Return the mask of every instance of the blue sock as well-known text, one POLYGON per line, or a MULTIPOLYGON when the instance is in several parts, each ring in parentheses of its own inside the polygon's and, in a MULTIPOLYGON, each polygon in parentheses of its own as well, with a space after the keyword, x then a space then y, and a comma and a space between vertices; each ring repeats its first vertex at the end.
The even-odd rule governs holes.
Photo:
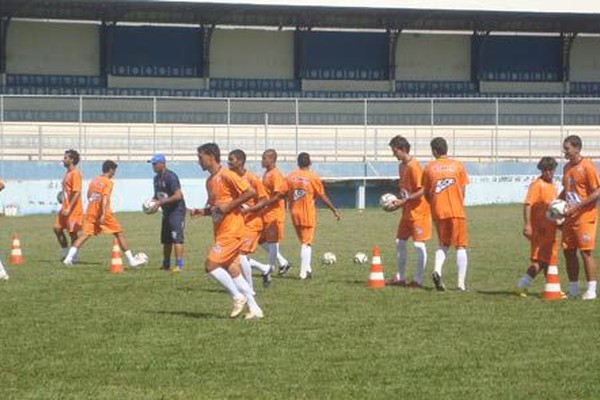
POLYGON ((184 260, 182 259, 177 259, 176 261, 176 265, 179 270, 183 269, 184 265, 184 260))
POLYGON ((170 268, 170 260, 163 260, 162 264, 163 266, 163 268, 168 269, 170 268))

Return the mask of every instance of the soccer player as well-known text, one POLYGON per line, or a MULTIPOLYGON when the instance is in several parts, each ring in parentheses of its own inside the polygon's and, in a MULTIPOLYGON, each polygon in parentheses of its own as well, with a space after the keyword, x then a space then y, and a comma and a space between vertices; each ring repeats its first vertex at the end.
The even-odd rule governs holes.
POLYGON ((552 157, 542 157, 537 166, 542 174, 530 184, 524 203, 524 223, 523 234, 530 242, 530 265, 527 271, 517 283, 516 294, 522 297, 527 297, 527 289, 531 282, 542 269, 545 273, 549 265, 558 265, 558 244, 556 238, 557 223, 545 217, 550 203, 557 198, 557 191, 552 179, 558 162, 552 157))
POLYGON ((406 286, 406 272, 407 254, 406 243, 409 238, 413 238, 413 245, 416 255, 416 268, 414 278, 407 286, 414 288, 422 288, 422 280, 427 260, 426 242, 431 238, 431 213, 429 205, 423 195, 424 191, 422 183, 423 171, 418 161, 409 154, 411 146, 407 139, 399 134, 390 140, 389 145, 395 157, 400 161, 399 170, 399 188, 400 196, 393 204, 389 211, 393 211, 402 208, 402 217, 399 222, 396 238, 397 272, 392 282, 393 285, 406 286))
POLYGON ((183 270, 184 264, 183 256, 184 252, 184 232, 186 207, 180 184, 179 179, 176 173, 166 167, 166 157, 162 154, 156 154, 147 162, 152 164, 152 167, 155 174, 153 182, 154 186, 154 194, 153 198, 157 200, 157 207, 162 207, 161 240, 163 247, 163 259, 161 269, 175 272, 179 272, 183 270), (171 268, 171 255, 173 249, 175 253, 175 267, 171 268))
POLYGON ((578 249, 583 261, 587 282, 587 289, 581 298, 585 300, 595 300, 597 296, 596 285, 597 287, 596 267, 592 252, 595 246, 598 213, 596 205, 600 196, 600 181, 597 170, 592 161, 581 155, 582 144, 581 137, 574 135, 570 135, 563 140, 563 150, 565 157, 569 162, 564 165, 562 182, 563 190, 559 197, 567 202, 566 218, 562 230, 562 246, 566 260, 568 277, 570 282, 569 289, 569 298, 576 298, 579 293, 579 264, 577 253, 578 249))
POLYGON ((445 261, 449 247, 453 246, 456 250, 456 260, 458 272, 458 290, 463 292, 467 291, 465 282, 468 262, 466 248, 468 244, 468 235, 466 217, 464 206, 465 188, 469 181, 467 174, 461 162, 447 158, 447 152, 448 146, 446 140, 441 137, 436 137, 429 143, 435 160, 428 163, 423 174, 423 185, 425 198, 429 202, 439 241, 439 247, 436 251, 435 256, 434 270, 432 277, 436 290, 445 291, 445 286, 442 281, 442 268, 445 261))
POLYGON ((136 267, 148 261, 134 256, 128 248, 127 241, 120 224, 113 214, 111 207, 111 196, 113 188, 113 183, 112 179, 116 172, 117 164, 110 160, 106 160, 102 166, 102 174, 96 177, 90 182, 87 193, 88 202, 83 227, 83 232, 71 246, 63 262, 67 266, 73 265, 73 260, 76 256, 79 250, 91 236, 95 236, 101 233, 108 234, 113 234, 116 238, 128 261, 131 267, 136 267))
MULTIPOLYGON (((263 222, 261 213, 267 194, 260 178, 248 171, 245 167, 246 155, 243 150, 237 149, 230 152, 228 156, 228 164, 229 168, 247 182, 256 194, 242 205, 242 213, 244 217, 245 229, 241 240, 242 244, 240 251, 240 264, 243 276, 253 290, 252 271, 249 255, 255 252, 263 227, 263 222)), ((271 269, 269 265, 257 263, 253 266, 261 272, 264 287, 269 286, 271 281, 271 269)))
POLYGON ((82 229, 83 219, 82 190, 82 176, 77 166, 80 160, 80 154, 75 150, 71 149, 64 152, 63 165, 66 169, 62 184, 62 196, 61 209, 56 218, 55 224, 53 229, 62 250, 62 255, 61 260, 65 258, 69 249, 66 237, 64 231, 69 233, 71 246, 78 239, 78 232, 82 229))
POLYGON ((281 254, 279 248, 279 243, 283 240, 284 234, 285 208, 285 203, 283 199, 286 193, 285 182, 282 174, 276 165, 277 159, 277 152, 273 149, 269 149, 263 152, 261 165, 265 170, 263 177, 263 184, 266 190, 268 196, 263 213, 264 228, 260 242, 266 244, 265 248, 268 252, 269 258, 269 264, 273 270, 277 262, 279 262, 279 269, 278 273, 282 275, 286 274, 290 268, 290 264, 281 254))
POLYGON ((316 223, 316 216, 315 197, 319 197, 324 204, 330 209, 337 220, 340 220, 340 213, 334 206, 326 194, 321 180, 319 176, 310 170, 311 161, 309 153, 301 152, 297 158, 298 169, 290 174, 285 178, 287 185, 287 197, 292 221, 298 238, 301 244, 301 250, 300 279, 312 278, 311 258, 312 250, 312 244, 316 223))
MULTIPOLYGON (((9 275, 1 261, 0 262, 0 280, 7 280, 9 279, 9 275)), ((5 184, 3 180, 1 178, 0 181, 0 192, 4 190, 5 188, 5 184)))
POLYGON ((202 214, 211 216, 213 221, 214 235, 214 243, 205 261, 205 270, 227 290, 235 301, 230 317, 235 318, 242 313, 247 303, 250 311, 246 314, 245 319, 255 319, 263 317, 263 312, 255 301, 252 289, 241 275, 239 264, 239 254, 242 243, 241 238, 245 228, 244 220, 240 209, 242 205, 256 195, 253 189, 238 175, 229 169, 220 167, 220 149, 216 143, 205 143, 197 148, 198 161, 203 170, 209 172, 210 176, 206 182, 208 197, 207 207, 203 210, 202 214))

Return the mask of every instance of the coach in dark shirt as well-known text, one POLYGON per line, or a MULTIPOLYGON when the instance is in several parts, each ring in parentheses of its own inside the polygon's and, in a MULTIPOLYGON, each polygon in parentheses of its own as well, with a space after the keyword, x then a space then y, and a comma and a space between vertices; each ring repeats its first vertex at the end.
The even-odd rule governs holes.
POLYGON ((161 232, 161 243, 163 246, 163 258, 162 269, 174 272, 178 272, 182 270, 184 265, 183 257, 184 249, 184 232, 186 208, 178 176, 172 171, 166 168, 166 157, 162 154, 155 154, 148 162, 152 164, 153 170, 156 174, 154 177, 154 199, 158 200, 163 214, 161 232), (171 254, 173 247, 175 254, 175 267, 171 269, 171 254))

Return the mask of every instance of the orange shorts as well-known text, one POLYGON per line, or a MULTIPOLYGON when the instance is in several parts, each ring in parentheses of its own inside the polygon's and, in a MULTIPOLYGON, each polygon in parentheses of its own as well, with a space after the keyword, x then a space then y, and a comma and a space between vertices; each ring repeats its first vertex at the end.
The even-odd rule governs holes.
POLYGON ((566 250, 571 250, 575 249, 584 250, 594 250, 595 246, 597 225, 597 221, 587 222, 575 221, 571 223, 565 223, 562 229, 562 248, 566 250))
POLYGON ((56 219, 54 227, 62 230, 66 230, 70 233, 78 232, 82 229, 82 225, 83 220, 82 216, 65 216, 59 213, 56 219))
POLYGON ((311 245, 314 237, 315 227, 295 226, 294 226, 297 236, 301 244, 311 245))
POLYGON ((398 226, 397 233, 397 239, 404 240, 411 238, 417 242, 423 242, 429 240, 431 237, 431 221, 428 219, 408 220, 410 219, 401 218, 398 226))
POLYGON ((239 238, 217 238, 217 241, 212 246, 207 257, 207 261, 223 267, 228 267, 238 259, 240 250, 242 243, 239 238))
POLYGON ((284 225, 282 221, 268 221, 270 222, 265 221, 264 228, 262 233, 260 242, 277 243, 281 242, 284 237, 284 225))
POLYGON ((107 215, 105 219, 105 224, 100 224, 99 220, 89 218, 89 217, 85 219, 83 226, 83 231, 85 235, 91 236, 95 236, 101 233, 108 234, 112 234, 122 232, 122 228, 116 218, 112 215, 107 215))
POLYGON ((243 234, 241 240, 242 244, 241 245, 240 252, 247 253, 245 254, 250 254, 254 253, 256 249, 261 235, 261 231, 257 231, 248 229, 246 229, 243 234))
POLYGON ((531 240, 530 253, 530 258, 531 262, 543 262, 549 265, 558 265, 558 242, 555 236, 549 235, 534 235, 531 240))
POLYGON ((456 248, 461 247, 468 247, 468 233, 466 219, 462 218, 448 218, 435 221, 439 241, 440 245, 448 247, 452 246, 456 248))

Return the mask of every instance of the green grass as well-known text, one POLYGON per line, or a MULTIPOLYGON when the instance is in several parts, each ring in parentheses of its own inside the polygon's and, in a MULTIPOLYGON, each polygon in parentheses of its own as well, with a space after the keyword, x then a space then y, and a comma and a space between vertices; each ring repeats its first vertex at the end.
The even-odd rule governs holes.
MULTIPOLYGON (((122 275, 108 274, 112 238, 103 236, 89 242, 81 254, 81 264, 69 270, 61 265, 49 215, 1 219, 0 242, 5 258, 10 248, 9 233, 18 230, 27 264, 10 268, 11 280, 0 284, 0 399, 48 398, 173 399, 238 398, 391 398, 446 399, 492 398, 497 399, 600 399, 600 303, 577 301, 545 302, 534 296, 521 300, 510 292, 527 265, 528 247, 521 235, 521 206, 496 206, 469 208, 471 246, 469 253, 468 293, 432 291, 429 278, 423 291, 388 287, 379 291, 367 289, 368 266, 355 266, 351 260, 355 251, 369 252, 375 243, 381 247, 386 278, 394 272, 394 238, 398 216, 376 210, 346 211, 341 222, 335 222, 329 213, 321 212, 313 254, 315 259, 325 251, 335 251, 339 263, 327 268, 314 263, 315 279, 307 282, 297 280, 299 247, 288 223, 283 252, 296 264, 289 277, 275 278, 271 288, 264 290, 256 279, 257 297, 267 316, 263 321, 228 320, 231 300, 203 271, 202 262, 213 235, 209 219, 188 220, 185 273, 175 276, 158 270, 161 251, 158 241, 159 217, 136 214, 119 215, 133 250, 148 252, 152 264, 141 270, 128 270, 122 275)), ((453 252, 443 270, 447 287, 454 288, 456 273, 453 252)), ((428 273, 432 271, 434 241, 429 243, 428 273)), ((543 282, 538 278, 531 291, 540 292, 543 282)), ((413 270, 413 253, 409 254, 409 272, 413 270)), ((561 267, 563 289, 567 279, 561 267)))

